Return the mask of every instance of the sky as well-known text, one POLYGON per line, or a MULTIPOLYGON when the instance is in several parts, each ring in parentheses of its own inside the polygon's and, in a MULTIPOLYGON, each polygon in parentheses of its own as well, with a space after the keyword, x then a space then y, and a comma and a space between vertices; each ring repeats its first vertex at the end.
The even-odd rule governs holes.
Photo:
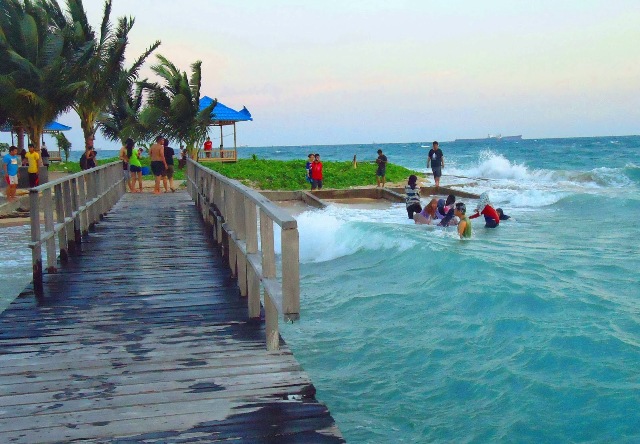
MULTIPOLYGON (((215 0, 113 0, 112 22, 124 15, 136 17, 128 50, 130 61, 156 40, 163 41, 158 52, 189 73, 191 63, 201 59, 203 72, 202 93, 238 110, 246 105, 255 121, 237 124, 237 145, 262 146, 445 141, 460 138, 483 137, 488 134, 519 135, 530 138, 598 136, 640 134, 640 50, 640 3, 636 0, 534 0, 448 0, 384 0, 298 0, 222 2, 215 0)), ((75 150, 83 147, 79 121, 72 112, 57 120, 75 128, 68 135, 75 150)), ((101 0, 83 0, 92 25, 99 29, 104 4, 101 0)), ((233 144, 232 128, 224 127, 225 147, 233 144)), ((152 55, 141 76, 155 79, 148 67, 157 62, 152 55)), ((119 148, 99 137, 96 142, 97 148, 119 148)), ((217 129, 211 133, 215 145, 220 133, 217 129)))

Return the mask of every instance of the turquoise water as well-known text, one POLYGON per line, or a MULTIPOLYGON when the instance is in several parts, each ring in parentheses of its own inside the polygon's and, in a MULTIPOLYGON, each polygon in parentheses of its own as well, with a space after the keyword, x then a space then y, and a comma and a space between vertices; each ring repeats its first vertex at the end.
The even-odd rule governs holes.
MULTIPOLYGON (((412 225, 401 203, 371 209, 335 204, 324 210, 310 210, 299 215, 302 290, 300 323, 282 326, 283 335, 318 388, 318 397, 329 407, 347 441, 355 443, 410 442, 551 442, 640 442, 640 269, 638 230, 640 215, 640 136, 627 137, 530 140, 518 142, 440 143, 447 159, 442 185, 454 185, 475 193, 489 191, 492 201, 513 217, 494 230, 483 229, 480 219, 473 220, 474 236, 468 241, 459 241, 454 230, 412 225)), ((305 160, 307 152, 319 152, 324 160, 373 160, 380 146, 391 162, 426 171, 424 143, 297 147, 240 148, 239 156, 305 160)), ((27 276, 30 268, 28 253, 24 258, 27 276)), ((473 209, 475 201, 460 199, 473 209)))
MULTIPOLYGON (((283 327, 283 334, 318 389, 318 397, 327 404, 349 442, 639 442, 640 436, 640 322, 638 228, 640 206, 638 154, 640 137, 525 141, 517 143, 443 143, 447 169, 442 184, 465 184, 466 191, 489 192, 494 203, 513 217, 495 230, 484 229, 479 219, 474 220, 474 237, 461 242, 452 231, 410 225, 401 203, 378 209, 356 209, 339 205, 300 214, 302 309, 301 322, 283 327)), ((314 148, 326 158, 375 158, 375 147, 381 146, 390 161, 424 170, 426 150, 417 144, 354 147, 314 148)))

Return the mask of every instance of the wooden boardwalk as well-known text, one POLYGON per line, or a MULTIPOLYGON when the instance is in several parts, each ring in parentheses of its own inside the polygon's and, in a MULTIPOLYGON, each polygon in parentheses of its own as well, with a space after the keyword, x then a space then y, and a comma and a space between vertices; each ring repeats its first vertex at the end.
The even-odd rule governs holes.
POLYGON ((344 442, 327 408, 315 399, 315 388, 284 343, 278 352, 266 352, 263 323, 247 321, 246 298, 241 298, 218 253, 204 235, 199 215, 186 193, 125 195, 82 245, 82 251, 60 267, 58 274, 44 275, 44 299, 37 303, 29 287, 0 316, 0 443, 37 443, 77 441, 166 443, 231 441, 236 442, 290 442, 327 443, 344 442))

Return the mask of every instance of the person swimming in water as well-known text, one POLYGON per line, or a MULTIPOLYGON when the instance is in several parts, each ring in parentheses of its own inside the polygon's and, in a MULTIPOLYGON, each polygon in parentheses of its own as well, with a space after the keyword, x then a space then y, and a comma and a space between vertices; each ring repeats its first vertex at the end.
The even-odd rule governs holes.
POLYGON ((466 207, 464 203, 460 202, 456 204, 454 210, 455 214, 460 220, 458 227, 458 233, 461 239, 464 238, 470 238, 472 233, 472 229, 471 222, 466 215, 466 207))
POLYGON ((437 225, 444 227, 457 224, 457 219, 454 219, 454 204, 456 200, 456 196, 451 194, 447 197, 446 202, 443 198, 438 201, 437 213, 438 219, 441 219, 441 222, 437 225))
POLYGON ((419 213, 414 214, 413 219, 416 224, 430 224, 437 219, 437 210, 438 200, 434 198, 425 206, 423 210, 419 213))
POLYGON ((501 208, 497 208, 496 211, 498 214, 501 221, 510 219, 511 217, 505 214, 501 208))
POLYGON ((481 215, 484 215, 485 219, 485 227, 490 228, 494 228, 498 226, 500 222, 500 216, 491 204, 488 193, 486 191, 480 195, 480 199, 475 211, 475 214, 469 217, 469 219, 477 218, 481 215))

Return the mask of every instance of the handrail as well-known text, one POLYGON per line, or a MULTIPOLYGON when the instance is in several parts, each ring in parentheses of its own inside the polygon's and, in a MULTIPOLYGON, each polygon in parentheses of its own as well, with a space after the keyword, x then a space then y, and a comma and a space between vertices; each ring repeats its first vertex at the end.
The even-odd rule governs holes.
POLYGON ((32 250, 32 260, 34 291, 37 297, 43 295, 43 286, 42 245, 46 243, 47 272, 53 273, 57 272, 56 234, 60 260, 67 261, 69 253, 75 252, 82 240, 94 226, 111 208, 125 192, 125 188, 121 162, 116 161, 77 173, 66 176, 29 189, 30 202, 31 241, 28 245, 32 250), (41 232, 41 211, 44 217, 44 232, 41 232))
POLYGON ((278 350, 279 344, 278 316, 282 315, 285 321, 299 320, 300 308, 299 254, 299 236, 296 219, 259 193, 234 180, 207 168, 189 158, 187 164, 187 187, 207 226, 207 232, 222 248, 222 253, 231 269, 232 277, 237 277, 240 294, 248 297, 248 318, 260 318, 260 286, 264 291, 265 325, 268 350, 278 350), (281 279, 276 276, 277 265, 275 252, 273 223, 281 227, 281 255, 280 259, 281 279))
POLYGON ((222 162, 228 161, 229 162, 233 161, 233 162, 237 161, 237 151, 235 148, 227 149, 221 149, 217 148, 209 151, 204 151, 202 150, 198 152, 198 161, 201 162, 213 161, 222 162), (210 155, 207 158, 207 153, 210 155))

